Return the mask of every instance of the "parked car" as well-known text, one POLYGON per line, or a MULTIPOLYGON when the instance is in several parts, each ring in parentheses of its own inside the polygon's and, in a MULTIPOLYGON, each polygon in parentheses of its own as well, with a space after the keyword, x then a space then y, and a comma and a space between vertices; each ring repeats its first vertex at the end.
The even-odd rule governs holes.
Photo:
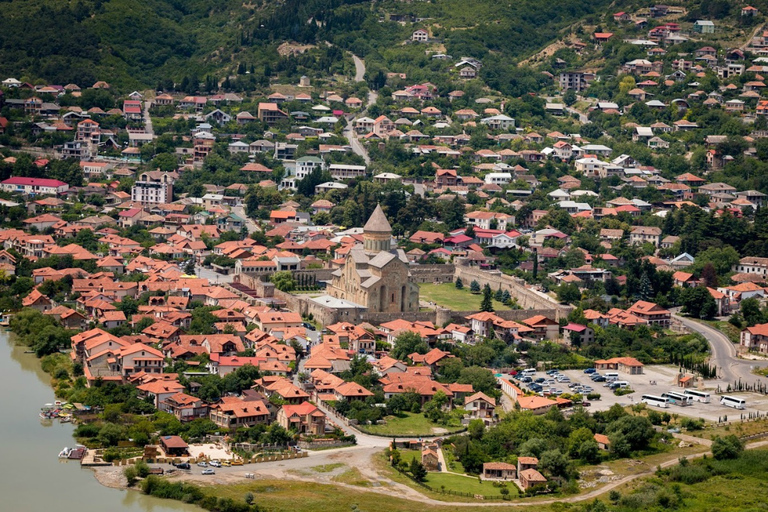
POLYGON ((176 468, 181 469, 189 470, 191 468, 190 464, 186 462, 181 462, 183 463, 179 463, 173 464, 176 468))
POLYGON ((202 467, 206 467, 208 466, 207 462, 203 461, 197 463, 197 466, 202 467))
POLYGON ((534 380, 530 377, 526 376, 520 379, 520 382, 525 383, 530 383, 534 380))
POLYGON ((598 376, 592 379, 595 382, 605 382, 606 380, 606 378, 598 375, 598 376))
POLYGON ((590 407, 591 405, 591 403, 587 401, 583 401, 581 405, 584 407, 590 407))
POLYGON ((542 377, 535 379, 536 384, 537 383, 542 383, 546 381, 546 379, 542 377))
POLYGON ((221 462, 217 460, 213 460, 211 461, 210 461, 209 465, 213 467, 221 467, 221 462))
POLYGON ((582 390, 584 393, 588 393, 593 391, 593 388, 590 386, 583 386, 582 390))
POLYGON ((586 368, 583 373, 588 374, 592 374, 596 372, 596 369, 594 368, 586 368))
POLYGON ((201 472, 202 475, 213 475, 215 474, 215 470, 211 468, 207 468, 209 469, 203 469, 201 472))

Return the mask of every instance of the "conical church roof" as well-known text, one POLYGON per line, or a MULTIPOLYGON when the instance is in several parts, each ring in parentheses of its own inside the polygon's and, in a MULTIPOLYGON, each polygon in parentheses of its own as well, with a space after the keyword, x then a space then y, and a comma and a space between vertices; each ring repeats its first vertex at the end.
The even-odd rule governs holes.
POLYGON ((364 227, 364 232, 392 232, 391 226, 386 217, 379 203, 364 227))

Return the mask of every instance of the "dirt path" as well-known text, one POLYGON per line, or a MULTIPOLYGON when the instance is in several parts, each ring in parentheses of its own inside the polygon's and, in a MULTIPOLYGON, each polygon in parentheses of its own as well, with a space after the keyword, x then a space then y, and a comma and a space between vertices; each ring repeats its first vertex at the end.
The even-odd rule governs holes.
MULTIPOLYGON (((259 464, 235 468, 218 468, 215 476, 204 476, 195 471, 173 475, 171 479, 189 481, 201 484, 221 484, 243 483, 246 473, 253 473, 256 479, 269 479, 292 480, 333 485, 357 492, 373 492, 435 506, 476 507, 482 503, 470 502, 452 502, 433 499, 408 486, 392 480, 379 473, 370 450, 365 447, 351 447, 313 453, 307 458, 259 464), (336 481, 333 478, 350 469, 356 469, 365 478, 372 484, 366 487, 347 484, 336 481), (328 471, 317 471, 318 466, 344 464, 328 471)), ((530 501, 497 502, 493 503, 483 502, 483 507, 522 507, 558 503, 571 503, 591 500, 632 481, 653 475, 658 467, 666 468, 679 464, 679 456, 675 455, 653 467, 640 473, 627 476, 578 496, 530 501)), ((125 480, 122 474, 122 467, 95 468, 95 474, 98 481, 107 487, 124 488, 125 480)), ((768 446, 768 439, 748 444, 745 449, 754 449, 768 446)), ((708 451, 688 456, 688 459, 696 459, 712 453, 708 451)), ((692 438, 693 441, 703 444, 701 439, 692 438)))

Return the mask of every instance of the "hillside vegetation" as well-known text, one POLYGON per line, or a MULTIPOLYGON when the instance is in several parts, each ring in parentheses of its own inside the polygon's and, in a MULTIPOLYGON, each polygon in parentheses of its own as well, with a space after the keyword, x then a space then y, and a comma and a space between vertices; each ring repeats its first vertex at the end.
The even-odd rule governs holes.
MULTIPOLYGON (((427 76, 430 62, 423 45, 403 45, 417 26, 428 26, 434 38, 452 55, 487 59, 488 85, 501 88, 518 78, 505 76, 504 69, 514 60, 537 49, 557 37, 558 31, 591 14, 599 13, 610 4, 607 0, 546 2, 539 0, 526 0, 513 2, 446 0, 435 2, 372 2, 360 0, 256 0, 248 4, 232 0, 79 0, 71 1, 31 0, 0 2, 0 75, 63 84, 89 85, 101 79, 124 88, 151 87, 163 80, 180 81, 191 74, 200 78, 210 74, 220 78, 244 65, 255 74, 269 74, 282 61, 276 47, 287 41, 308 44, 328 42, 369 59, 375 71, 382 69, 427 76), (401 23, 390 20, 392 15, 423 19, 420 23, 401 23)), ((317 62, 318 72, 330 65, 317 62)))

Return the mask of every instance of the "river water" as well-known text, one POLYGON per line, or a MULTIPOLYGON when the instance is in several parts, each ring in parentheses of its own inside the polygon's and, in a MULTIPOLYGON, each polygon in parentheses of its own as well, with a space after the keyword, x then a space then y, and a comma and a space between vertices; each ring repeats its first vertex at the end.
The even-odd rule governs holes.
POLYGON ((105 487, 98 483, 90 470, 80 468, 79 461, 61 462, 56 457, 63 447, 75 444, 72 434, 73 426, 55 421, 45 426, 38 416, 41 406, 55 400, 48 375, 41 370, 39 362, 33 354, 25 354, 23 348, 14 346, 7 332, 0 330, 0 464, 0 511, 17 512, 99 512, 114 511, 147 512, 200 512, 199 508, 170 500, 163 500, 147 496, 135 491, 118 490, 105 487))

